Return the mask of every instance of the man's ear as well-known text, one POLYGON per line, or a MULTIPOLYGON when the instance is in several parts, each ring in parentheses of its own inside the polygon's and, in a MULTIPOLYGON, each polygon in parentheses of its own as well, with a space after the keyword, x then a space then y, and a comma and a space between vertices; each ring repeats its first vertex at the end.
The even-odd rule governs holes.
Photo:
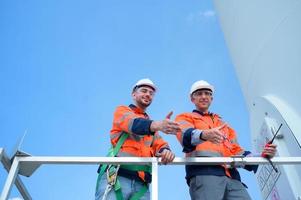
POLYGON ((190 98, 190 99, 193 104, 194 99, 193 95, 191 95, 190 98))
POLYGON ((133 98, 137 95, 136 94, 134 90, 131 95, 132 95, 132 99, 133 98))

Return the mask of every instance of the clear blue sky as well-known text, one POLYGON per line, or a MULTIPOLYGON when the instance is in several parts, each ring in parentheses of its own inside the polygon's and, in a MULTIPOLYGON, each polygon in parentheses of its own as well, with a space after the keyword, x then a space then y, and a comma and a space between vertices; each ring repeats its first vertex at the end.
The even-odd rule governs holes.
MULTIPOLYGON (((240 144, 250 150, 250 134, 248 114, 235 72, 230 59, 212 2, 207 0, 192 1, 170 0, 162 1, 132 0, 124 1, 118 0, 106 1, 48 0, 42 1, 2 0, 0 4, 0 146, 10 153, 19 138, 27 128, 28 133, 22 146, 23 150, 33 155, 50 156, 104 156, 109 146, 109 134, 114 108, 119 105, 131 103, 131 87, 140 78, 151 78, 160 89, 148 111, 153 119, 160 120, 171 110, 178 114, 185 111, 190 111, 194 108, 188 97, 189 88, 195 80, 205 79, 217 87, 211 111, 219 113, 238 132, 240 144)), ((52 200, 57 199, 69 199, 78 200, 94 198, 94 192, 97 166, 48 166, 43 166, 30 178, 22 178, 34 199, 52 200)), ((188 189, 184 179, 184 166, 162 166, 159 170, 159 199, 189 199, 188 189)), ((242 172, 243 180, 249 187, 249 191, 253 199, 260 199, 258 188, 253 173, 242 172)), ((178 157, 183 157, 182 150, 175 137, 162 134, 178 157)), ((0 188, 2 189, 7 174, 1 166, 0 171, 0 188)), ((14 187, 11 198, 20 196, 14 187)))

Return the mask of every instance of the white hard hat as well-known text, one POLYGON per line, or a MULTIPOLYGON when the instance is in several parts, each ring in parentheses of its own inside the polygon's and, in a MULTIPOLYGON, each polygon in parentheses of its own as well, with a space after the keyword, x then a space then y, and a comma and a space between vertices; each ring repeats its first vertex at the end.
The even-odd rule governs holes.
POLYGON ((192 84, 190 91, 190 95, 191 95, 196 91, 202 89, 208 89, 212 91, 213 93, 214 91, 214 87, 207 82, 203 80, 199 80, 201 81, 196 81, 196 82, 192 84))
POLYGON ((144 86, 142 85, 148 86, 152 88, 156 91, 157 89, 155 85, 150 79, 146 78, 145 78, 143 79, 142 79, 138 81, 136 81, 138 82, 134 85, 133 90, 140 86, 144 86))

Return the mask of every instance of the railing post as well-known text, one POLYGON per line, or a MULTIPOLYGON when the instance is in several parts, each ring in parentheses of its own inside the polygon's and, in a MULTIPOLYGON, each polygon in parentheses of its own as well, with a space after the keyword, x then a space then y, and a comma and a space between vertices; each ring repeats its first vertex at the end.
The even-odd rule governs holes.
POLYGON ((151 193, 152 200, 158 200, 158 159, 153 159, 152 164, 152 195, 151 193))
POLYGON ((12 165, 7 178, 1 195, 0 200, 7 200, 8 198, 13 185, 18 174, 19 166, 19 158, 17 157, 15 157, 12 165))

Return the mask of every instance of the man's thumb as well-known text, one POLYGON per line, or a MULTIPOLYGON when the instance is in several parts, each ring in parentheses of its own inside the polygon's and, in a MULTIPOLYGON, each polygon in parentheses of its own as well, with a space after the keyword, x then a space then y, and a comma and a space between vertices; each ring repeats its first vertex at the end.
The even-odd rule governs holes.
POLYGON ((166 119, 170 119, 173 113, 173 111, 170 111, 166 117, 166 119))

